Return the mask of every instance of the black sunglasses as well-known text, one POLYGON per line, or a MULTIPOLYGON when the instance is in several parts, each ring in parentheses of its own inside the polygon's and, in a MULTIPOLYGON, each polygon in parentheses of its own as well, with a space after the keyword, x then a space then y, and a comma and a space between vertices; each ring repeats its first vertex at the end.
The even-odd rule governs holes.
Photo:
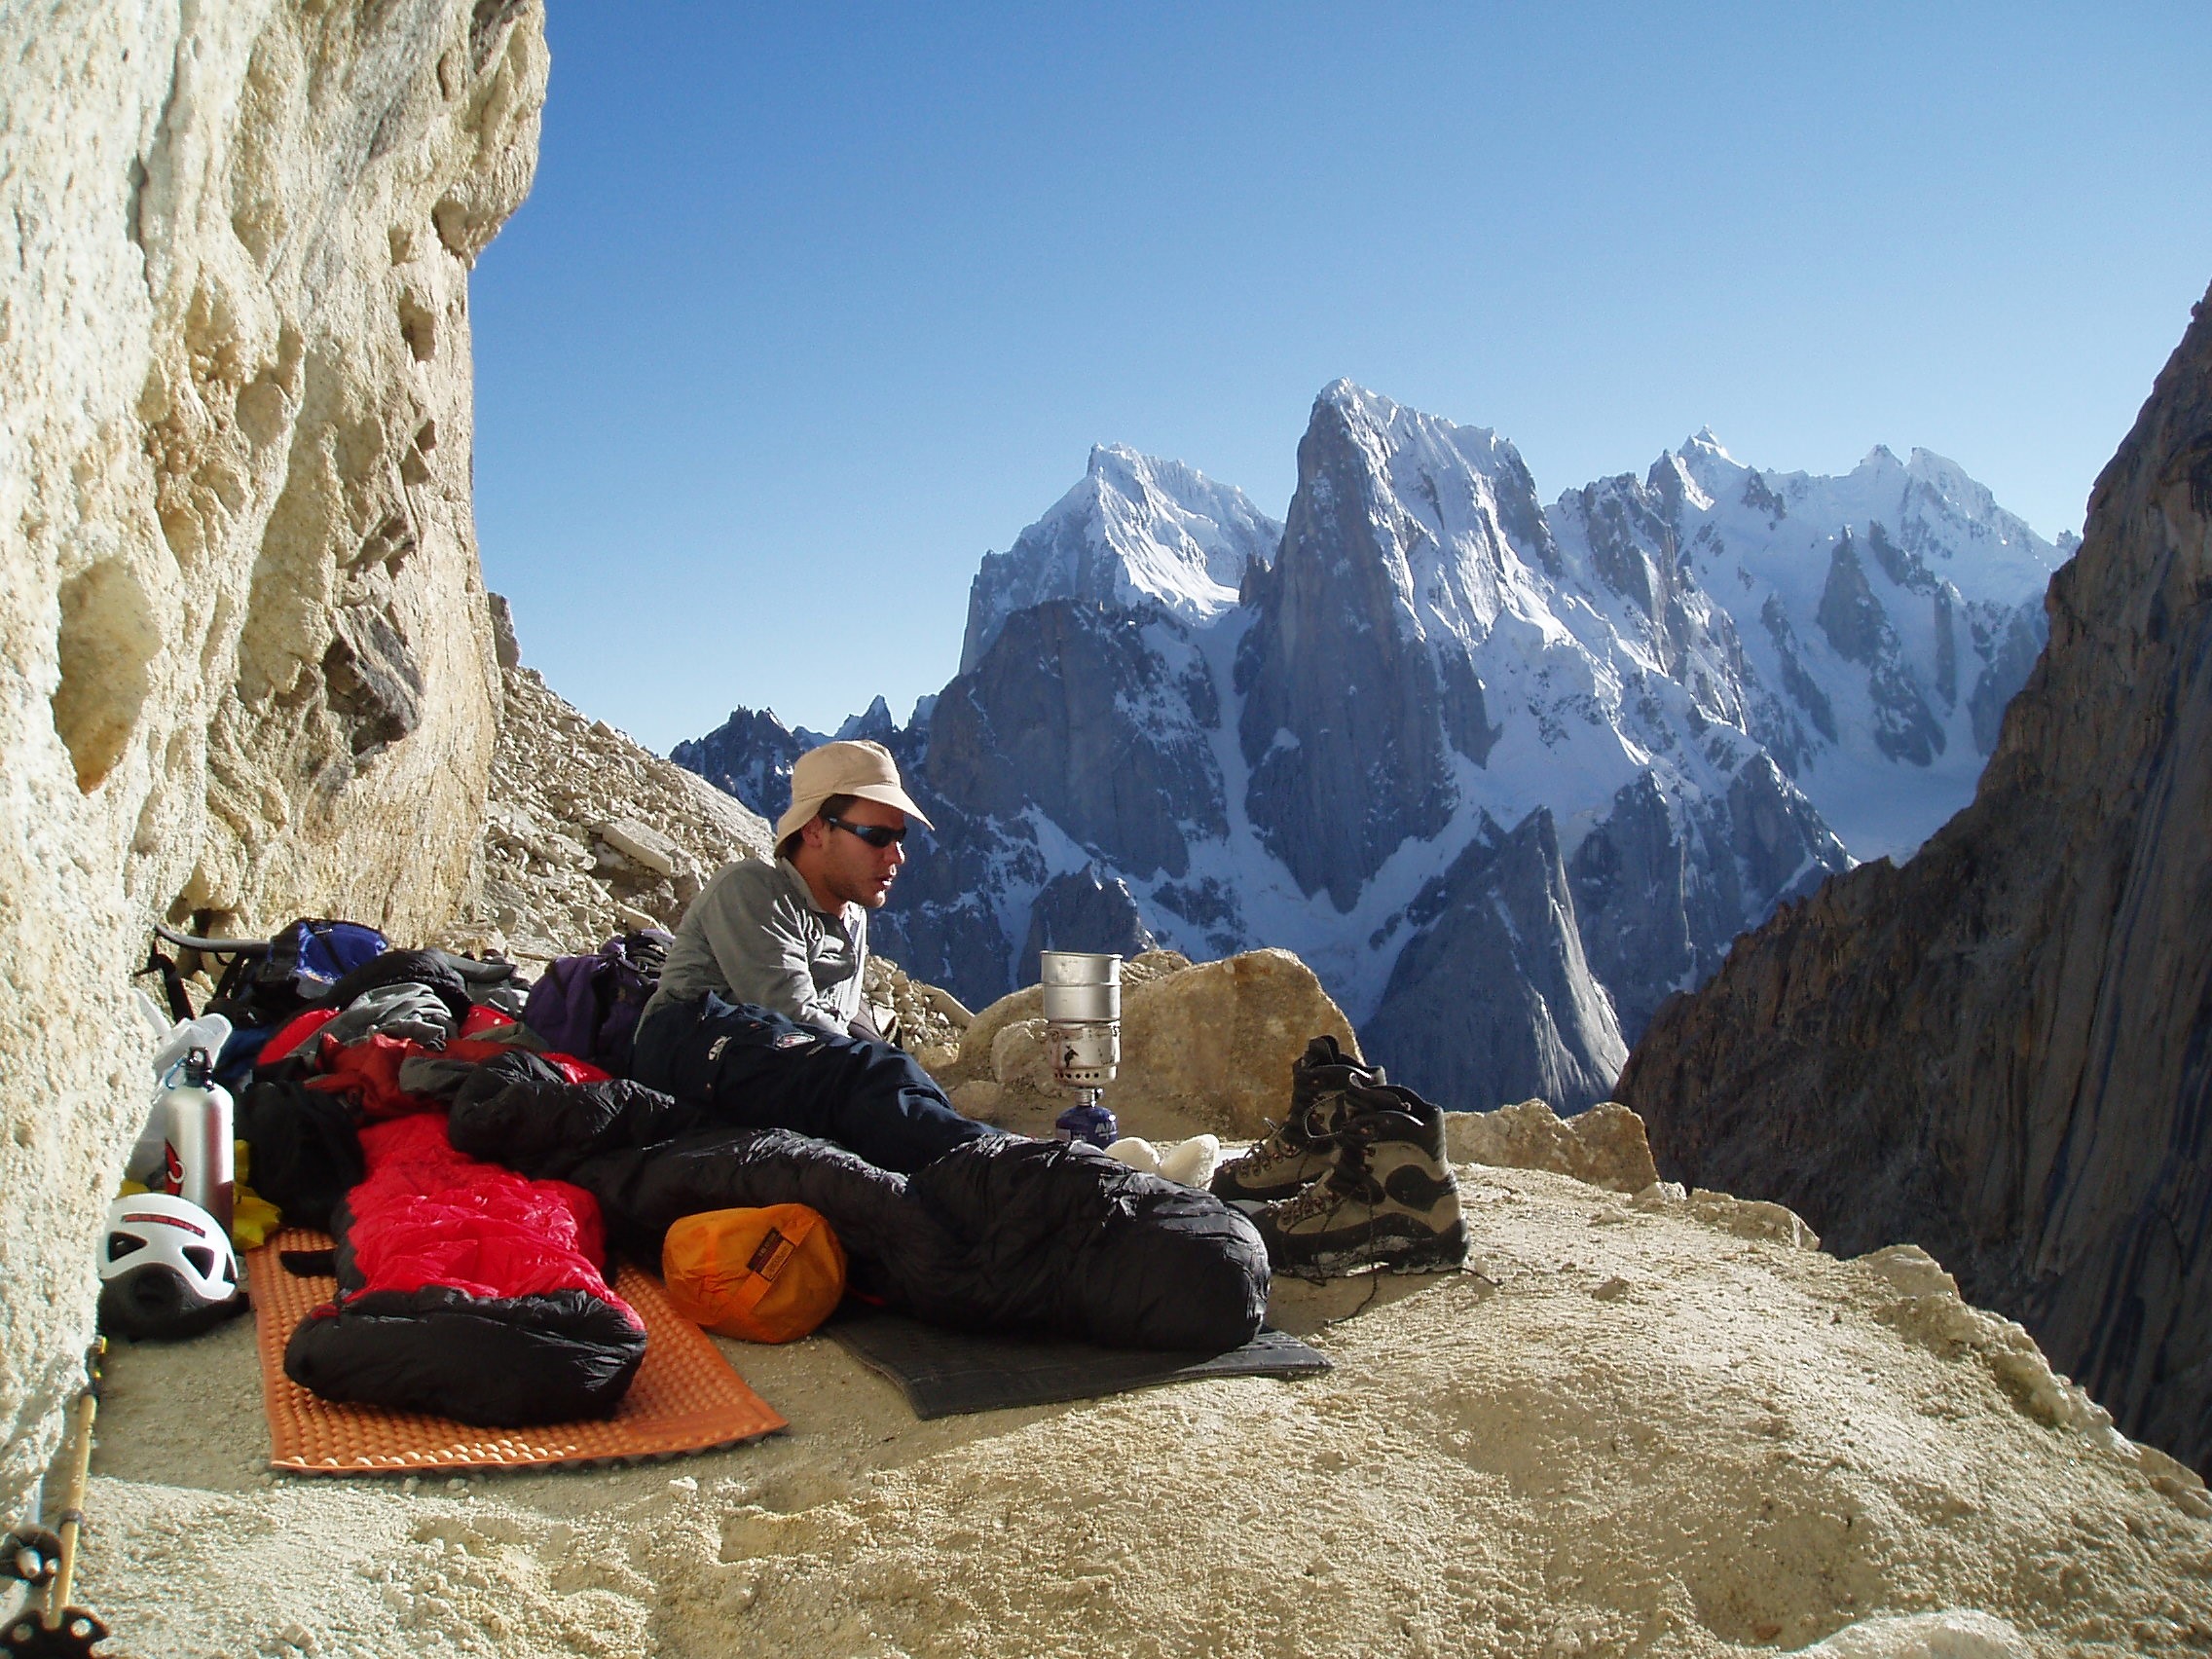
POLYGON ((907 827, 903 825, 896 828, 853 823, 824 814, 824 822, 835 829, 842 830, 856 836, 876 850, 883 850, 895 844, 903 843, 907 833, 907 827))

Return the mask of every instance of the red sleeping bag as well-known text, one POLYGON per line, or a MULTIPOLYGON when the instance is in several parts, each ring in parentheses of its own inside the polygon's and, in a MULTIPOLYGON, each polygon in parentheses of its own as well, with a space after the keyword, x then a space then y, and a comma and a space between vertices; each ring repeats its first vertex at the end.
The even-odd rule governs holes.
POLYGON ((367 1126, 359 1135, 369 1173, 335 1213, 339 1297, 303 1319, 286 1345, 285 1374, 324 1397, 424 1412, 483 1425, 521 1425, 609 1415, 616 1408, 645 1353, 644 1326, 604 1278, 605 1237, 597 1201, 582 1189, 558 1181, 535 1181, 464 1156, 448 1144, 444 1112, 420 1112, 367 1126))

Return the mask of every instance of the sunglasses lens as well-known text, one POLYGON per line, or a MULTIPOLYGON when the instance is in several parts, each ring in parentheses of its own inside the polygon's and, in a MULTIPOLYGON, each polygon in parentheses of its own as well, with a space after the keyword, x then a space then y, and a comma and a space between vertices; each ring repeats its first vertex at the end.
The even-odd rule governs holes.
POLYGON ((907 830, 903 826, 896 828, 849 823, 840 819, 831 819, 828 821, 838 829, 846 830, 876 850, 882 850, 904 840, 907 830))

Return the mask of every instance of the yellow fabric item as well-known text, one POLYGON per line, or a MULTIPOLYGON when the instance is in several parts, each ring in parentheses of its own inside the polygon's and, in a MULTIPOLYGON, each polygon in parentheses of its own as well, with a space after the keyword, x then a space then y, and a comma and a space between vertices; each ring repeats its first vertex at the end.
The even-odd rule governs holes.
POLYGON ((252 1191, 246 1183, 250 1165, 250 1145, 242 1140, 236 1140, 235 1146, 235 1174, 231 1233, 235 1247, 249 1251, 263 1245, 270 1235, 282 1224, 278 1208, 252 1191))
MULTIPOLYGON (((235 1144, 235 1171, 231 1235, 235 1246, 242 1251, 260 1247, 282 1223, 277 1207, 252 1191, 246 1184, 250 1159, 250 1144, 239 1139, 235 1144)), ((152 1191, 145 1184, 128 1178, 119 1183, 117 1197, 132 1196, 152 1191)))
POLYGON ((667 1233, 663 1252, 663 1277, 672 1303, 685 1317, 719 1334, 761 1343, 785 1343, 811 1333, 835 1309, 844 1292, 847 1259, 827 1220, 806 1205, 785 1204, 706 1212, 680 1219, 667 1233))

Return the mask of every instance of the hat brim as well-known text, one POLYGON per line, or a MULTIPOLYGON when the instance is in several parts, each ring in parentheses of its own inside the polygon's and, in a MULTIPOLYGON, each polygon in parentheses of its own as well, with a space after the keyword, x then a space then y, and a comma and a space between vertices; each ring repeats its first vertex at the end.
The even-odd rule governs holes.
POLYGON ((872 783, 823 793, 810 798, 796 799, 776 824, 776 839, 779 844, 817 816, 824 802, 833 794, 840 793, 893 807, 934 832, 935 826, 903 789, 896 785, 872 783))

